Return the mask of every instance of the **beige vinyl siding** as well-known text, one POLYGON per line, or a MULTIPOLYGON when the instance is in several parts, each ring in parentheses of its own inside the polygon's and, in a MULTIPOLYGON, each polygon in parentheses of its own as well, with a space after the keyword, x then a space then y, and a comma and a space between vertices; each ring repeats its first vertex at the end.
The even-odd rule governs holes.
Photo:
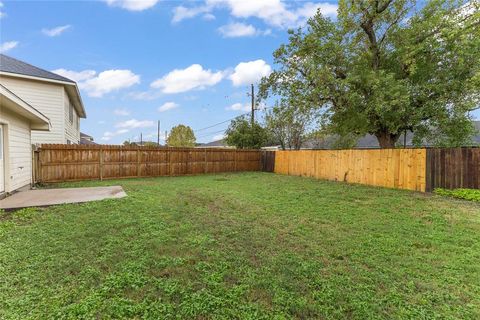
POLYGON ((64 89, 64 109, 65 137, 68 140, 73 144, 79 144, 80 140, 80 136, 79 119, 77 112, 71 103, 67 93, 64 89), (73 113, 73 120, 74 121, 70 122, 70 109, 73 113))
POLYGON ((17 189, 30 184, 32 177, 32 148, 30 132, 30 124, 28 120, 0 107, 0 123, 4 124, 5 146, 7 149, 5 153, 6 157, 5 158, 8 163, 5 163, 6 171, 5 180, 6 188, 5 192, 11 192, 17 189))
POLYGON ((0 78, 0 83, 6 87, 16 95, 34 107, 50 119, 51 127, 50 131, 46 132, 40 131, 32 131, 32 143, 66 143, 64 123, 65 123, 64 106, 64 87, 60 84, 55 84, 27 79, 16 78, 2 75, 0 78))

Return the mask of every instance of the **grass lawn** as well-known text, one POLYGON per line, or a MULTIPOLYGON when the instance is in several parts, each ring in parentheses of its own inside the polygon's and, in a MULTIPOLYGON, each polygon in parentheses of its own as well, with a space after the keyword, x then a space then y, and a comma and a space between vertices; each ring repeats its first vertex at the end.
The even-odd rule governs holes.
POLYGON ((307 318, 334 319, 480 319, 480 204, 404 191, 392 190, 263 173, 234 174, 74 183, 63 186, 123 185, 129 196, 121 199, 37 209, 20 210, 14 213, 0 213, 0 319, 101 318, 197 319, 212 318, 270 319, 307 318))

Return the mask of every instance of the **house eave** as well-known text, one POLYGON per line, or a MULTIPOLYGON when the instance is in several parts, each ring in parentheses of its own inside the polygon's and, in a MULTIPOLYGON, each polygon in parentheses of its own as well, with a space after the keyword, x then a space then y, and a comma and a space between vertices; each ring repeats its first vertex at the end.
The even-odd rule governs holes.
POLYGON ((49 118, 36 109, 9 90, 4 86, 0 84, 0 105, 5 108, 10 110, 23 117, 29 120, 31 124, 31 129, 35 130, 50 131, 50 122, 49 118))
POLYGON ((21 74, 2 71, 0 71, 0 76, 5 76, 26 79, 63 85, 68 94, 69 95, 80 118, 86 118, 86 113, 80 93, 77 84, 73 82, 62 81, 53 79, 38 77, 21 74))

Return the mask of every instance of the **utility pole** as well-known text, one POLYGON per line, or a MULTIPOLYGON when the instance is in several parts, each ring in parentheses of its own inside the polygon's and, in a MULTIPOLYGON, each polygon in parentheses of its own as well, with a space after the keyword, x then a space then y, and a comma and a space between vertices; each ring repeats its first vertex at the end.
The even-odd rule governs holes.
POLYGON ((143 135, 141 132, 140 137, 140 146, 144 145, 143 144, 143 135))
POLYGON ((255 120, 254 116, 255 108, 255 103, 254 90, 254 86, 255 85, 251 84, 251 117, 251 122, 252 128, 255 120))
POLYGON ((157 146, 160 146, 160 122, 158 119, 157 126, 157 146))
POLYGON ((165 146, 167 146, 167 136, 168 132, 169 131, 165 130, 165 146))

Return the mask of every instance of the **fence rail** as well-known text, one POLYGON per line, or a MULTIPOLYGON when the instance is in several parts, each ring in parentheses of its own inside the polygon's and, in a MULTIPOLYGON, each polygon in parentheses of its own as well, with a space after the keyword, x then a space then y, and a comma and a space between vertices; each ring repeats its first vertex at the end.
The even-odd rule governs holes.
POLYGON ((244 171, 260 171, 262 166, 262 151, 253 150, 218 149, 198 148, 169 148, 147 147, 132 147, 101 145, 68 145, 46 144, 40 146, 35 153, 35 168, 36 182, 54 182, 84 180, 124 178, 134 177, 191 175, 209 173, 244 171))

